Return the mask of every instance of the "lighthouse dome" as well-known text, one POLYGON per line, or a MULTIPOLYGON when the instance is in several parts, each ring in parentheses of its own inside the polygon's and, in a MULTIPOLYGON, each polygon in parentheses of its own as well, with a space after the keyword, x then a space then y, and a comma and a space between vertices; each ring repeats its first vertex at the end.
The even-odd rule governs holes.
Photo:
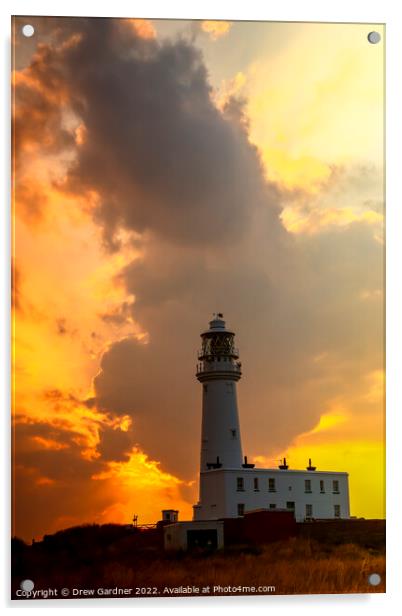
POLYGON ((226 323, 223 317, 223 314, 219 312, 220 313, 214 313, 212 319, 209 323, 209 329, 203 332, 201 335, 210 334, 222 332, 223 333, 228 333, 233 334, 233 332, 226 329, 226 323))

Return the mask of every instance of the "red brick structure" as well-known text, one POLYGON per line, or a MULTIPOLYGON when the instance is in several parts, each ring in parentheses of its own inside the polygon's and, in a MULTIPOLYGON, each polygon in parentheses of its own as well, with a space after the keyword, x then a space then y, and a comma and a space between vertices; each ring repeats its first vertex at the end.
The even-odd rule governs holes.
POLYGON ((284 510, 273 510, 261 509, 248 512, 247 511, 243 517, 223 519, 224 523, 224 540, 225 546, 233 544, 261 544, 273 542, 289 538, 297 534, 297 525, 292 511, 284 510))

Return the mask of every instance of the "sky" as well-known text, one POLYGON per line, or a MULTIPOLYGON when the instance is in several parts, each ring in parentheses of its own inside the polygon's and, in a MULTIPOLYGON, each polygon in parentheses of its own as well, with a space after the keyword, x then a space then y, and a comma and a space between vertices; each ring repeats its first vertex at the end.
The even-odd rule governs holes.
POLYGON ((29 39, 21 34, 27 18, 14 19, 13 54, 13 533, 29 541, 62 528, 83 523, 129 522, 136 513, 140 524, 157 521, 163 508, 180 509, 180 519, 192 519, 192 504, 197 502, 202 396, 194 374, 200 335, 214 312, 222 312, 235 333, 244 372, 238 390, 243 453, 260 467, 275 467, 285 455, 291 468, 305 468, 310 457, 317 469, 349 472, 352 516, 385 517, 384 434, 383 42, 371 46, 366 39, 370 29, 385 34, 381 25, 69 18, 28 18, 36 33, 29 39))

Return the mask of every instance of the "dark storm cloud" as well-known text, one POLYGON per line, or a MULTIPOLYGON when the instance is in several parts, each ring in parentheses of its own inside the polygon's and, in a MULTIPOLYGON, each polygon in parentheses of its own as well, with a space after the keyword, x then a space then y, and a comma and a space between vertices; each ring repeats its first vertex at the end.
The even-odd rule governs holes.
POLYGON ((38 477, 36 470, 16 463, 14 481, 16 506, 14 510, 13 525, 13 532, 27 541, 40 538, 46 533, 51 533, 67 527, 100 519, 98 514, 110 505, 110 487, 102 481, 90 481, 88 476, 77 475, 69 477, 67 471, 67 479, 53 483, 45 483, 38 485, 36 481, 38 477))
MULTIPOLYGON (((132 449, 133 441, 130 431, 124 432, 106 425, 99 418, 99 428, 100 438, 97 451, 100 455, 96 458, 83 455, 87 443, 82 434, 74 429, 69 422, 52 417, 49 421, 30 418, 21 413, 15 416, 13 462, 13 492, 16 505, 13 508, 13 532, 27 540, 40 537, 44 532, 50 532, 81 523, 102 520, 109 507, 119 501, 121 485, 119 479, 110 474, 109 462, 125 462, 128 458, 127 452, 132 449)), ((49 400, 74 403, 75 398, 62 395, 59 391, 55 390, 45 397, 49 400)), ((194 495, 189 496, 190 486, 183 485, 177 491, 180 497, 194 500, 194 495)), ((169 487, 159 492, 161 499, 169 497, 169 487)), ((129 524, 131 514, 129 508, 126 516, 129 524)))
POLYGON ((29 77, 17 87, 19 115, 16 120, 16 148, 20 149, 25 141, 32 142, 44 140, 50 152, 70 145, 73 133, 65 128, 63 110, 72 109, 85 128, 85 139, 77 149, 75 161, 70 167, 63 189, 75 193, 95 189, 100 195, 100 204, 95 214, 96 220, 102 224, 108 245, 115 249, 118 245, 115 234, 120 227, 141 232, 147 230, 186 244, 235 241, 249 223, 249 203, 277 206, 277 193, 263 181, 259 156, 256 148, 250 145, 242 123, 233 120, 228 106, 226 115, 217 109, 211 99, 211 89, 201 53, 185 39, 163 42, 140 38, 126 20, 82 19, 70 23, 64 40, 40 45, 36 57, 26 72, 29 77))
POLYGON ((102 469, 102 462, 84 459, 81 454, 83 446, 81 434, 66 426, 57 426, 45 421, 24 421, 24 417, 17 417, 15 428, 15 455, 18 465, 34 469, 41 477, 45 477, 51 480, 66 482, 75 478, 88 480, 93 474, 102 469))
MULTIPOLYGON (((280 221, 280 200, 290 196, 264 180, 258 153, 249 143, 243 102, 232 98, 221 113, 212 103, 207 71, 200 52, 185 39, 162 43, 140 39, 126 23, 102 19, 74 21, 67 35, 80 34, 73 45, 51 46, 30 69, 39 78, 49 70, 56 85, 62 78, 69 105, 86 128, 86 136, 60 189, 78 193, 94 189, 101 198, 95 217, 110 248, 119 249, 116 234, 121 229, 142 233, 143 258, 127 266, 119 276, 136 303, 102 317, 116 322, 130 314, 150 334, 147 346, 129 338, 115 342, 103 356, 100 371, 94 381, 95 397, 87 403, 112 413, 133 417, 133 443, 181 477, 194 477, 198 463, 200 424, 200 387, 194 376, 199 332, 205 328, 213 311, 222 311, 236 332, 245 374, 238 387, 245 453, 270 455, 300 433, 312 428, 334 396, 347 398, 364 376, 382 364, 382 302, 362 302, 361 293, 382 287, 382 246, 373 238, 373 228, 364 222, 331 228, 309 236, 288 235, 280 221), (324 362, 313 359, 321 354, 328 358, 324 362)), ((357 171, 352 183, 340 170, 320 192, 317 207, 329 200, 337 207, 353 206, 360 197, 360 187, 367 184, 368 175, 357 171)), ((127 443, 124 436, 110 433, 103 436, 103 451, 124 460, 127 443)), ((309 207, 306 193, 291 196, 303 208, 309 207)))
POLYGON ((127 290, 138 295, 138 304, 133 305, 133 314, 150 332, 149 345, 143 345, 134 340, 126 339, 112 345, 102 360, 101 370, 94 383, 97 403, 120 414, 128 413, 133 417, 135 434, 139 442, 151 456, 162 461, 163 467, 186 477, 197 471, 201 407, 200 387, 194 376, 199 332, 205 328, 212 309, 222 310, 236 332, 243 365, 243 377, 238 386, 245 453, 270 455, 288 444, 293 437, 312 428, 329 409, 328 404, 334 398, 346 401, 364 386, 364 378, 369 372, 382 364, 382 299, 370 302, 362 301, 362 291, 382 285, 382 246, 373 239, 373 230, 369 225, 355 223, 346 229, 333 228, 314 236, 296 238, 287 259, 276 261, 271 258, 269 244, 264 241, 264 224, 257 225, 254 238, 225 255, 209 253, 210 261, 193 250, 191 265, 183 258, 182 249, 171 248, 168 255, 166 245, 155 245, 142 264, 136 263, 125 270, 127 290))
MULTIPOLYGON (((13 159, 18 168, 22 155, 26 148, 46 154, 55 154, 74 145, 74 138, 72 132, 66 129, 63 123, 63 114, 68 97, 67 90, 67 85, 59 62, 60 58, 56 56, 53 47, 45 43, 39 43, 34 54, 30 65, 15 76, 13 115, 13 159)), ((28 187, 23 188, 27 191, 28 187)))
POLYGON ((67 187, 78 191, 95 186, 103 198, 97 215, 110 238, 118 225, 138 231, 149 230, 187 244, 235 240, 248 222, 248 210, 250 199, 255 205, 264 199, 268 191, 262 180, 258 152, 248 144, 246 133, 217 110, 211 100, 211 91, 200 52, 184 40, 161 44, 155 41, 144 41, 130 34, 116 45, 116 27, 107 22, 95 26, 90 22, 85 32, 82 44, 72 49, 68 57, 71 87, 78 90, 85 104, 79 111, 87 130, 87 140, 79 149, 77 161, 70 170, 67 187))
POLYGON ((100 432, 100 440, 97 449, 100 455, 100 459, 104 461, 126 461, 129 459, 130 453, 133 447, 133 435, 131 431, 123 431, 119 428, 113 428, 105 427, 100 432))
MULTIPOLYGON (((137 444, 145 451, 150 458, 163 461, 163 468, 182 476, 188 477, 187 465, 191 466, 193 455, 192 448, 198 422, 197 395, 196 387, 192 387, 194 362, 190 352, 188 356, 189 362, 183 366, 187 383, 182 382, 183 372, 179 363, 180 359, 172 347, 173 357, 168 357, 163 349, 158 360, 156 356, 160 349, 159 345, 144 345, 133 339, 124 339, 112 345, 109 351, 102 358, 101 371, 94 381, 96 396, 94 401, 99 409, 123 415, 129 414, 133 419, 132 436, 132 445, 137 444), (178 371, 171 370, 172 362, 178 362, 178 371), (182 435, 189 435, 181 443, 182 435)), ((114 445, 118 446, 119 442, 115 440, 114 445)))
POLYGON ((128 322, 131 316, 131 306, 129 302, 123 302, 121 305, 108 312, 102 313, 99 315, 101 319, 107 323, 110 323, 116 325, 122 325, 128 322))
MULTIPOLYGON (((52 417, 50 421, 32 419, 22 414, 15 416, 14 433, 14 472, 13 487, 16 504, 13 513, 13 522, 14 530, 26 539, 43 534, 44 529, 53 529, 57 519, 58 528, 68 526, 82 520, 84 502, 87 520, 97 519, 100 512, 110 505, 110 486, 105 490, 105 482, 101 479, 93 481, 93 476, 107 470, 109 461, 123 461, 127 459, 126 450, 132 450, 132 440, 130 435, 104 425, 99 425, 100 439, 98 446, 99 457, 90 459, 82 455, 86 445, 85 438, 67 422, 52 417)), ((72 396, 66 396, 56 389, 46 393, 45 398, 54 403, 54 410, 57 414, 57 403, 69 403, 73 405, 78 401, 72 396)))
POLYGON ((70 428, 54 425, 44 421, 35 421, 21 415, 16 417, 14 432, 14 467, 13 488, 16 505, 13 511, 13 531, 29 540, 33 536, 37 537, 42 535, 44 531, 54 528, 55 520, 60 519, 63 527, 73 524, 76 518, 82 520, 82 503, 85 502, 89 519, 95 519, 99 512, 109 504, 109 498, 102 481, 91 481, 91 476, 105 468, 104 462, 100 460, 89 460, 82 457, 81 435, 70 428))
POLYGON ((90 475, 106 468, 105 462, 127 460, 134 444, 134 438, 130 428, 126 431, 122 431, 119 426, 112 426, 118 415, 107 413, 97 419, 86 420, 81 417, 80 407, 84 405, 92 409, 95 405, 95 401, 91 399, 84 401, 71 394, 56 389, 43 391, 43 399, 51 405, 52 415, 48 420, 33 420, 21 413, 15 416, 16 451, 18 460, 29 466, 33 467, 41 474, 52 479, 63 479, 64 470, 89 478, 90 475), (74 429, 74 421, 81 418, 82 422, 81 426, 91 430, 92 436, 98 431, 99 441, 96 446, 96 458, 89 459, 81 454, 88 446, 88 438, 78 429, 74 429), (66 420, 66 410, 71 416, 71 421, 66 420))

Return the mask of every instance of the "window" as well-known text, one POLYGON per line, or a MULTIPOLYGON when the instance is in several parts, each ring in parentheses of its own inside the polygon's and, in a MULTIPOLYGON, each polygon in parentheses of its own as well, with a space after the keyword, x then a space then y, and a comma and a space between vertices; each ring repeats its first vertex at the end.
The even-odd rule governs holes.
POLYGON ((268 491, 271 492, 276 492, 276 487, 275 478, 269 478, 268 481, 268 491))
POLYGON ((312 492, 311 487, 311 480, 305 480, 305 493, 310 493, 312 492))
POLYGON ((306 504, 305 508, 306 514, 306 518, 311 518, 313 514, 313 509, 312 504, 306 504))
POLYGON ((237 477, 237 491, 244 491, 244 479, 241 477, 237 477))
POLYGON ((339 482, 338 480, 334 480, 333 483, 333 493, 338 494, 339 494, 339 482))
POLYGON ((259 491, 259 480, 256 476, 254 479, 254 491, 259 491))
POLYGON ((320 480, 320 493, 325 493, 325 485, 323 480, 320 480))
POLYGON ((269 509, 274 510, 272 509, 276 509, 276 504, 272 503, 269 504, 269 509))
POLYGON ((208 385, 206 384, 204 384, 203 387, 204 392, 206 393, 208 390, 208 385))
POLYGON ((335 504, 334 507, 334 517, 336 518, 340 518, 340 506, 339 504, 335 504))
POLYGON ((288 501, 286 504, 286 508, 293 511, 295 510, 295 502, 291 501, 288 501))
POLYGON ((237 435, 237 433, 236 429, 231 429, 231 433, 232 439, 236 439, 237 435))
POLYGON ((238 516, 243 516, 244 514, 245 507, 244 503, 238 503, 237 508, 237 512, 238 516))

